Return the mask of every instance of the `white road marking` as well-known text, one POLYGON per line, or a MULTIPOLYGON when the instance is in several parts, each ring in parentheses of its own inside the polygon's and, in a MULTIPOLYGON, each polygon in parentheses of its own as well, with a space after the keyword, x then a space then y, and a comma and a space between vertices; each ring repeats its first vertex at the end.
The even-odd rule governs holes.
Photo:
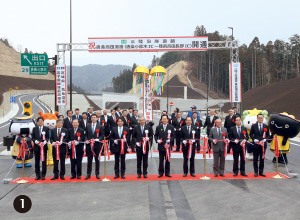
POLYGON ((44 111, 43 108, 34 100, 38 98, 36 96, 34 99, 33 97, 33 102, 41 109, 43 114, 44 114, 44 111))
POLYGON ((11 124, 9 123, 6 124, 0 127, 1 128, 3 128, 11 124))

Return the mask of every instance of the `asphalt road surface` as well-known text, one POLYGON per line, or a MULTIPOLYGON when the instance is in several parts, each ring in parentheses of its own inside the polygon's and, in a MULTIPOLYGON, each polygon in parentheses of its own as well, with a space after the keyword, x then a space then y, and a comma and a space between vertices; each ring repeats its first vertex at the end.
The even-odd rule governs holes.
MULTIPOLYGON (((226 180, 190 181, 186 180, 158 181, 114 182, 61 183, 37 184, 0 184, 0 212, 1 219, 48 219, 52 218, 59 219, 128 219, 132 220, 139 219, 220 219, 224 220, 235 219, 273 219, 295 220, 299 218, 300 179, 266 179, 232 180, 226 180), (17 213, 13 206, 14 199, 20 195, 28 195, 33 203, 30 211, 24 214, 17 213)), ((289 160, 288 169, 300 174, 300 165, 299 161, 300 151, 300 143, 292 141, 291 152, 288 156, 289 160)), ((0 156, 0 177, 2 180, 13 163, 12 158, 5 156, 0 156)), ((272 160, 274 154, 267 150, 266 154, 265 173, 275 172, 275 167, 272 160)), ((171 174, 182 174, 182 159, 171 159, 171 174)), ((136 175, 136 159, 126 160, 126 175, 136 175)), ((148 174, 158 174, 158 158, 149 158, 148 174)), ((16 178, 21 176, 21 170, 13 167, 9 177, 16 178)), ((196 173, 203 173, 203 160, 196 160, 196 173)), ((114 162, 110 160, 107 164, 108 175, 113 175, 114 162)), ((232 173, 232 161, 226 161, 225 173, 232 173)), ((25 176, 35 177, 33 168, 26 168, 25 176)), ((252 163, 246 162, 246 173, 253 173, 252 163)), ((212 160, 207 160, 208 173, 212 173, 212 160)), ((287 174, 286 168, 280 165, 279 170, 282 174, 287 174)), ((51 177, 53 166, 48 166, 47 176, 51 177)), ((70 165, 66 165, 66 176, 70 176, 70 165)), ((83 175, 86 175, 86 164, 83 164, 83 175)), ((100 167, 102 176, 104 166, 102 161, 100 167)))

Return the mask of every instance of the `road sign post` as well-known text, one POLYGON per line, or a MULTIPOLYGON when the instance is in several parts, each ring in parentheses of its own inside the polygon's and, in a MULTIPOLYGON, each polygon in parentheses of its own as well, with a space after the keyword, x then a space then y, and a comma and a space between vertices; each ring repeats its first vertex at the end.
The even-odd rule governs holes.
POLYGON ((22 74, 33 75, 47 75, 48 73, 48 58, 47 54, 34 54, 22 53, 21 56, 21 72, 22 74))

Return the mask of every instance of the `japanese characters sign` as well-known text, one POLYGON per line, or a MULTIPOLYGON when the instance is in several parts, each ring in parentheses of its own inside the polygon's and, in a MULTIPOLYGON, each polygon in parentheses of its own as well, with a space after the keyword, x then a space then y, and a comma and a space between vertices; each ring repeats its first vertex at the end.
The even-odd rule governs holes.
POLYGON ((231 62, 229 66, 230 74, 230 101, 233 102, 240 102, 242 101, 241 88, 241 63, 235 63, 231 62))
POLYGON ((66 80, 67 82, 66 66, 62 65, 56 65, 55 73, 56 79, 56 105, 59 106, 63 106, 67 105, 67 85, 66 80))
POLYGON ((21 72, 22 74, 35 75, 47 75, 48 73, 48 58, 47 54, 34 54, 22 53, 21 56, 21 72))
POLYGON ((120 37, 112 38, 88 38, 89 48, 90 52, 96 51, 101 52, 114 52, 112 51, 119 52, 145 52, 168 51, 180 51, 180 50, 184 51, 191 50, 195 51, 208 50, 208 36, 194 36, 192 37, 146 37, 118 38, 120 37))
POLYGON ((144 78, 144 82, 143 86, 144 86, 143 92, 144 90, 143 98, 144 96, 143 109, 143 114, 146 120, 148 120, 152 121, 153 119, 152 102, 151 92, 150 83, 150 77, 152 77, 151 75, 147 75, 148 77, 149 78, 144 78))

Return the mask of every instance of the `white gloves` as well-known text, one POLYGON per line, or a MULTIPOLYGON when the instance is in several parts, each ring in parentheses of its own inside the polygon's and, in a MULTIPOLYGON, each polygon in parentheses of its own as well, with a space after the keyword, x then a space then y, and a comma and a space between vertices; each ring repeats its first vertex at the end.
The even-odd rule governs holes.
POLYGON ((45 144, 43 145, 47 145, 47 141, 42 142, 45 144))
POLYGON ((200 128, 203 129, 203 127, 200 128))
POLYGON ((181 131, 181 128, 179 128, 179 131, 181 131))
POLYGON ((149 137, 146 137, 146 140, 149 141, 149 137))
POLYGON ((75 145, 78 145, 80 143, 77 141, 75 141, 75 145))
POLYGON ((55 144, 55 142, 54 142, 50 145, 54 146, 55 144))
POLYGON ((89 144, 91 142, 88 140, 87 139, 86 144, 89 144))
POLYGON ((159 139, 157 142, 158 144, 162 143, 162 140, 159 139))
POLYGON ((170 140, 166 140, 166 143, 170 143, 170 140))
POLYGON ((140 143, 138 142, 135 144, 139 147, 140 147, 140 143))
POLYGON ((99 142, 99 139, 95 139, 95 141, 99 142))
POLYGON ((39 141, 35 140, 35 144, 39 144, 39 141))
POLYGON ((259 141, 260 140, 254 139, 254 143, 258 143, 259 141))
POLYGON ((245 143, 246 143, 246 142, 245 138, 242 142, 245 143))
POLYGON ((193 138, 192 142, 194 143, 195 141, 193 138))
POLYGON ((59 145, 62 145, 62 142, 60 140, 59 145))
POLYGON ((118 141, 116 140, 113 141, 115 142, 113 143, 118 144, 118 141))
POLYGON ((187 141, 185 140, 183 140, 183 144, 185 144, 186 146, 187 141))
POLYGON ((263 139, 264 144, 266 141, 266 139, 263 139))
POLYGON ((216 138, 215 140, 214 138, 213 143, 216 144, 217 142, 216 138))
POLYGON ((237 144, 238 144, 239 140, 237 139, 236 138, 234 142, 237 144))

